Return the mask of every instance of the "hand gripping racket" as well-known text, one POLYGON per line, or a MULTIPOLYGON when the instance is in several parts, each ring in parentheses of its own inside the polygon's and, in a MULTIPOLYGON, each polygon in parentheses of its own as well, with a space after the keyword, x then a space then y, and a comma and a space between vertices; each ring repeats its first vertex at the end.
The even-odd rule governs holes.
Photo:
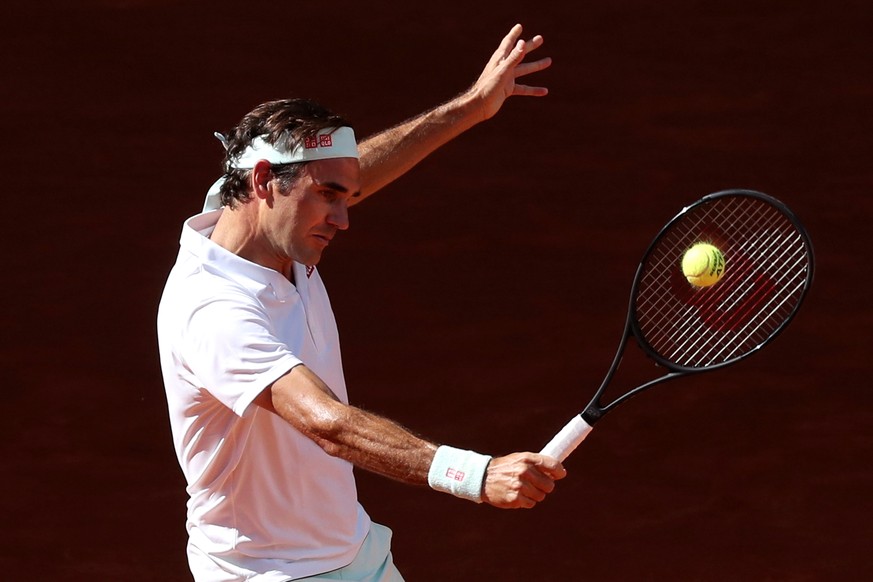
POLYGON ((673 378, 716 369, 735 363, 764 347, 784 329, 797 312, 812 282, 814 259, 811 242, 803 226, 785 205, 768 195, 748 190, 728 190, 709 195, 685 208, 662 229, 644 254, 633 281, 627 320, 616 356, 600 387, 582 413, 574 417, 543 449, 540 453, 563 460, 581 443, 600 419, 618 405, 645 390, 673 378), (665 374, 628 391, 605 405, 600 400, 617 370, 631 335, 635 337, 638 345, 656 364, 666 369, 665 374), (709 287, 695 287, 683 275, 682 262, 685 252, 698 242, 708 243, 720 249, 724 258, 724 273, 719 281, 709 287))

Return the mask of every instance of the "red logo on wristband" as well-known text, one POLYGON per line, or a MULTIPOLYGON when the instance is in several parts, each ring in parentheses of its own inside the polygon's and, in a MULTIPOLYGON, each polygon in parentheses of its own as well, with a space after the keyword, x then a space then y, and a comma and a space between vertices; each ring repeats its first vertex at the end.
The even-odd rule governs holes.
POLYGON ((463 481, 465 477, 465 473, 463 471, 459 471, 452 468, 448 468, 446 472, 446 477, 458 481, 463 481))

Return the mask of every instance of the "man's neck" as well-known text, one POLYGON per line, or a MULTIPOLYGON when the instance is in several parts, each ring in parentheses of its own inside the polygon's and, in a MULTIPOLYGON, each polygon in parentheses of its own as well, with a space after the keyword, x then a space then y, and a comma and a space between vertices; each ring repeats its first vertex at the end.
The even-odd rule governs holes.
POLYGON ((225 208, 220 216, 210 237, 211 241, 225 249, 253 263, 275 270, 294 283, 293 260, 281 261, 262 244, 263 237, 259 235, 259 231, 255 213, 248 209, 243 207, 235 209, 225 208))

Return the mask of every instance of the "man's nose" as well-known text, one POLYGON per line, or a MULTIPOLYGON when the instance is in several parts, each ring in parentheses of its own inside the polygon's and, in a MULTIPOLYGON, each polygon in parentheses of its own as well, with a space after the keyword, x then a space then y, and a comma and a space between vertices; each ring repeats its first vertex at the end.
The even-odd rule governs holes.
POLYGON ((332 205, 330 214, 328 216, 328 222, 333 226, 340 230, 346 230, 349 228, 348 205, 344 202, 338 202, 332 205))

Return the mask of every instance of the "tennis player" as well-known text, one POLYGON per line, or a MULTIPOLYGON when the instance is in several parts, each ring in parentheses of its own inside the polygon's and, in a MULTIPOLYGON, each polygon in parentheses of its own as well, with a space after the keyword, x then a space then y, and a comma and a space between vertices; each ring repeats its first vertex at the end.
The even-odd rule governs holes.
POLYGON ((526 62, 524 57, 543 43, 538 35, 525 43, 518 24, 507 34, 472 88, 448 102, 358 144, 350 124, 318 104, 301 98, 270 102, 253 109, 223 141, 226 147, 225 174, 211 190, 204 211, 184 222, 177 262, 169 275, 158 313, 159 348, 176 454, 188 484, 188 559, 195 579, 201 582, 319 580, 401 581, 390 552, 391 530, 373 522, 357 501, 353 465, 411 484, 420 484, 467 499, 503 508, 530 508, 543 499, 566 474, 558 460, 527 451, 496 458, 427 441, 388 420, 349 405, 335 320, 316 265, 335 235, 349 227, 348 208, 397 178, 430 153, 474 125, 495 115, 510 95, 545 96, 546 89, 518 84, 515 79, 550 66, 549 58, 526 62))

